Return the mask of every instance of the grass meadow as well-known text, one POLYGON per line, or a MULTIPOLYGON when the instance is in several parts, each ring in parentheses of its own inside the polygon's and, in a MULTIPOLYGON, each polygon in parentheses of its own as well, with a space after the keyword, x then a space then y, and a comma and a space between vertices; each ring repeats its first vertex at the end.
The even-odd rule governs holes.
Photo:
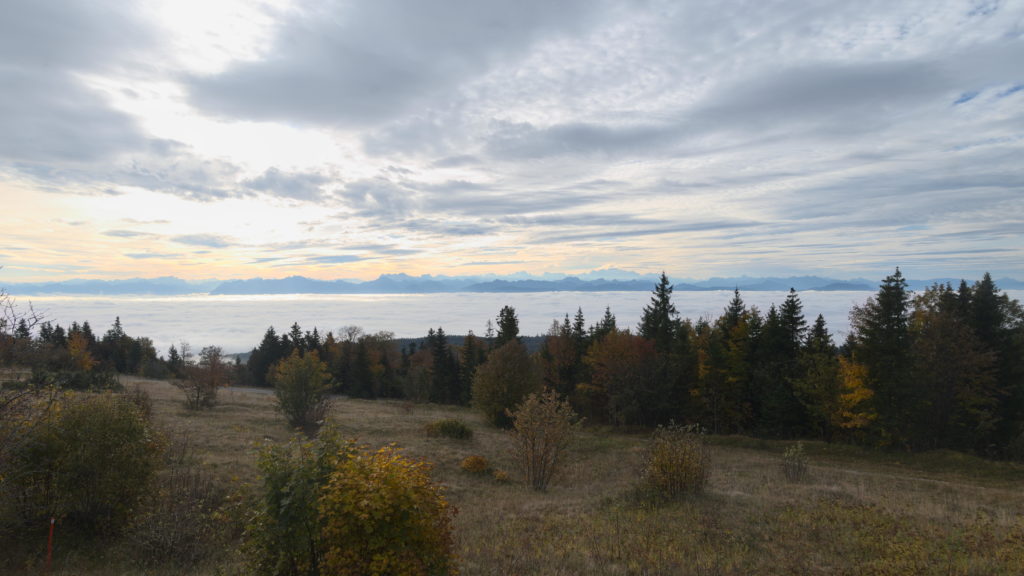
MULTIPOLYGON (((374 447, 395 442, 409 455, 434 462, 434 478, 446 486, 448 499, 456 509, 456 544, 463 575, 544 574, 668 575, 813 574, 945 574, 1007 575, 1024 573, 1024 466, 988 461, 956 453, 901 454, 864 451, 854 447, 805 442, 808 469, 801 481, 788 480, 783 471, 783 454, 790 443, 735 437, 711 438, 712 470, 705 493, 659 505, 637 495, 638 471, 649 432, 586 428, 571 449, 571 459, 546 493, 528 490, 509 453, 509 439, 468 408, 379 401, 337 399, 329 419, 344 435, 374 447), (427 435, 425 425, 450 416, 468 423, 475 434, 467 441, 427 435), (470 455, 484 456, 491 464, 492 473, 469 473, 459 466, 470 455), (497 479, 494 471, 507 471, 508 480, 497 479)), ((240 492, 257 481, 255 457, 259 443, 284 441, 290 435, 269 394, 248 390, 223 389, 215 409, 187 411, 180 392, 163 381, 129 380, 151 396, 155 421, 162 429, 192 442, 199 465, 229 490, 240 492)), ((181 568, 140 568, 115 547, 108 550, 61 552, 59 532, 53 574, 182 574, 181 568)), ((215 575, 246 574, 236 537, 230 537, 220 550, 191 573, 215 575)))

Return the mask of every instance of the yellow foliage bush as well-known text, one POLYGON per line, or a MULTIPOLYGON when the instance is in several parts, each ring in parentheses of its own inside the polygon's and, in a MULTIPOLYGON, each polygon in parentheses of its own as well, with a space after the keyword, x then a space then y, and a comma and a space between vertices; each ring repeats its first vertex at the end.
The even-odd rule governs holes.
POLYGON ((489 463, 485 457, 477 455, 471 455, 462 460, 459 467, 464 471, 476 474, 482 474, 487 472, 490 467, 489 463))
POLYGON ((453 509, 448 505, 441 487, 433 483, 430 476, 431 464, 404 458, 396 446, 390 445, 372 453, 362 450, 353 453, 341 461, 321 493, 319 504, 324 554, 321 573, 344 576, 386 575, 423 576, 456 573, 452 534, 453 509))

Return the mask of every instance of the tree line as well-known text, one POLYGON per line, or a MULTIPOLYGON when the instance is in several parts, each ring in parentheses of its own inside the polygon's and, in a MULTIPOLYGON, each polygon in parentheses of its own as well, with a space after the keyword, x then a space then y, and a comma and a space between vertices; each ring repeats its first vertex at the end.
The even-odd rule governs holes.
MULTIPOLYGON (((506 413, 531 392, 547 389, 557 392, 591 423, 646 427, 674 423, 698 425, 716 434, 744 434, 774 438, 814 438, 912 450, 948 448, 1001 457, 1024 457, 1024 315, 1020 303, 1000 291, 988 274, 975 283, 937 284, 914 295, 899 270, 883 279, 876 294, 850 312, 851 330, 844 342, 835 342, 821 314, 808 322, 798 293, 791 289, 784 302, 765 311, 745 304, 738 289, 718 318, 681 319, 672 301, 672 285, 663 273, 637 327, 620 327, 610 309, 589 326, 581 311, 553 322, 537 351, 530 353, 522 343, 515 309, 505 305, 482 337, 470 332, 456 347, 442 328, 431 329, 424 339, 401 346, 390 332, 365 333, 354 326, 335 332, 304 331, 297 323, 280 335, 271 326, 244 365, 219 362, 219 349, 200 353, 201 360, 218 353, 219 381, 268 387, 273 368, 289 357, 316 354, 334 392, 358 398, 403 398, 415 401, 479 406, 495 424, 509 425, 506 413)), ((0 360, 9 365, 18 357, 45 373, 76 382, 80 375, 117 372, 183 379, 198 364, 186 346, 159 357, 149 339, 128 337, 118 320, 98 339, 86 322, 69 326, 17 324, 0 335, 0 360)))
POLYGON ((431 329, 421 343, 400 347, 390 333, 363 334, 359 329, 347 328, 340 337, 304 331, 297 325, 279 337, 271 327, 248 360, 249 377, 255 385, 265 385, 269 368, 291 354, 315 350, 334 379, 334 392, 362 398, 407 398, 416 401, 480 405, 495 423, 508 424, 504 414, 530 392, 544 388, 558 392, 591 423, 646 427, 674 423, 699 425, 716 434, 744 434, 774 438, 813 438, 913 450, 948 448, 996 456, 1024 456, 1024 313, 1019 303, 1000 291, 988 274, 973 284, 936 284, 915 296, 898 269, 882 281, 878 293, 850 312, 851 330, 844 342, 836 343, 821 314, 809 322, 798 293, 792 289, 782 303, 765 311, 745 304, 738 289, 718 318, 681 319, 672 301, 672 285, 663 274, 636 328, 619 327, 611 311, 589 326, 581 311, 553 322, 538 351, 530 355, 520 341, 516 311, 507 305, 497 314, 497 330, 482 337, 469 333, 461 346, 451 346, 443 328, 431 329))

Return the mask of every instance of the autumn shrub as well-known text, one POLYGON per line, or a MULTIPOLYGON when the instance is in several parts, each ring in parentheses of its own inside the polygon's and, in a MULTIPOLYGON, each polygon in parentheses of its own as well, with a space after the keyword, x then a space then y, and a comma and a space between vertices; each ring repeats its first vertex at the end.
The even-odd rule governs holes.
POLYGON ((568 402, 564 400, 553 389, 539 394, 530 394, 517 409, 509 414, 513 422, 511 434, 513 455, 521 466, 529 484, 534 490, 545 490, 552 479, 563 464, 568 447, 579 427, 580 421, 568 402))
POLYGON ((329 428, 312 440, 294 439, 286 445, 266 447, 260 454, 259 465, 263 478, 245 534, 244 552, 250 560, 250 573, 262 575, 344 575, 389 574, 431 575, 455 572, 452 536, 452 514, 441 488, 430 480, 430 464, 406 459, 395 446, 388 446, 374 452, 342 440, 329 428))
POLYGON ((56 517, 64 533, 89 538, 113 535, 121 530, 151 486, 160 462, 163 442, 139 407, 126 397, 110 393, 91 395, 65 393, 58 396, 40 397, 37 404, 21 421, 26 427, 23 436, 3 463, 0 503, 6 519, 14 517, 24 527, 45 527, 50 517, 56 517))
POLYGON ((322 535, 323 523, 318 510, 318 503, 332 473, 338 469, 342 460, 356 449, 351 442, 344 442, 333 430, 325 429, 313 440, 295 438, 282 446, 268 445, 261 450, 258 460, 258 467, 262 475, 262 481, 245 530, 244 552, 250 561, 250 570, 253 574, 269 576, 303 576, 320 574, 325 550, 322 535))
POLYGON ((312 351, 300 356, 297 350, 288 358, 278 363, 271 371, 268 378, 274 387, 278 410, 283 413, 290 426, 301 430, 310 436, 314 435, 325 421, 330 405, 329 393, 332 380, 325 363, 319 359, 317 352, 312 351))
POLYGON ((472 438, 473 432, 471 428, 459 419, 451 418, 447 418, 432 422, 426 425, 425 429, 428 436, 437 437, 445 437, 455 439, 463 440, 472 438))
POLYGON ((219 388, 226 386, 230 383, 231 375, 228 364, 224 360, 221 348, 214 346, 204 347, 200 352, 198 361, 194 361, 188 349, 187 343, 182 343, 182 349, 184 379, 171 380, 172 384, 184 393, 186 407, 192 410, 210 408, 216 405, 219 388))
POLYGON ((674 499, 687 494, 699 493, 705 488, 710 472, 710 455, 702 432, 698 426, 681 426, 672 424, 668 426, 659 426, 653 435, 645 451, 641 473, 641 491, 644 495, 660 499, 674 499))
POLYGON ((797 442, 786 449, 783 455, 782 464, 782 471, 787 480, 791 482, 802 482, 808 479, 809 473, 807 458, 802 442, 797 442))
POLYGON ((477 455, 470 455, 461 461, 460 468, 464 471, 474 474, 486 474, 490 468, 490 464, 485 457, 477 455))
POLYGON ((332 473, 319 501, 320 516, 323 526, 324 572, 332 575, 357 576, 372 574, 386 574, 422 576, 456 573, 452 534, 453 511, 445 499, 442 488, 433 482, 430 476, 431 467, 427 462, 406 459, 393 444, 374 452, 361 450, 349 454, 332 473))

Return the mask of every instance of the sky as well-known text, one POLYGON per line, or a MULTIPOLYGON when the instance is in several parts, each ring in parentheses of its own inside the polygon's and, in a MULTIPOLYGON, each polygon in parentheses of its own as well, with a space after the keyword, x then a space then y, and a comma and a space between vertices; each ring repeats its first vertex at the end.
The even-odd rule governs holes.
POLYGON ((318 2, 227 0, 106 1, 0 0, 0 282, 176 276, 187 279, 305 276, 324 279, 372 279, 383 273, 440 274, 574 273, 609 268, 690 278, 749 274, 881 278, 899 266, 909 278, 1024 276, 1024 1, 809 1, 393 0, 318 2))

